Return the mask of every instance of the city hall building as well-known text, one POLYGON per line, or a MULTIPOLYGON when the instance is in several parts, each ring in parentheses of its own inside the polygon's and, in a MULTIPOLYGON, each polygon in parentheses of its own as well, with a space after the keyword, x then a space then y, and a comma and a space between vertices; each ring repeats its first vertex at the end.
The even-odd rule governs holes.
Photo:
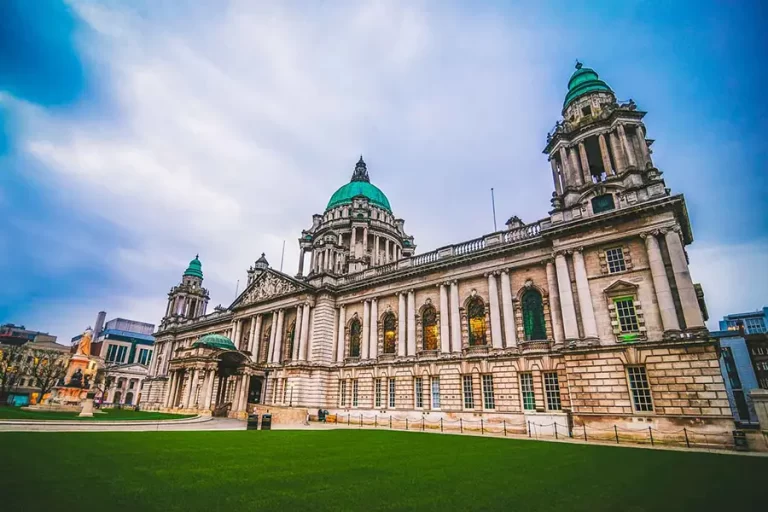
POLYGON ((691 280, 685 246, 694 241, 683 195, 672 194, 652 160, 642 112, 633 101, 621 103, 594 70, 578 65, 569 82, 561 117, 544 144, 554 188, 549 216, 528 224, 513 216, 503 230, 420 254, 383 192, 372 184, 363 158, 356 164, 350 182, 339 188, 299 238, 300 262, 297 276, 274 271, 262 255, 247 272, 247 287, 230 306, 209 311, 201 264, 197 256, 169 294, 167 308, 156 335, 155 356, 142 392, 143 404, 155 409, 193 411, 241 417, 257 403, 278 411, 327 409, 345 415, 395 415, 420 420, 503 420, 519 425, 534 418, 579 424, 666 428, 695 425, 700 429, 730 431, 734 424, 719 366, 716 342, 708 336, 702 290, 691 280))

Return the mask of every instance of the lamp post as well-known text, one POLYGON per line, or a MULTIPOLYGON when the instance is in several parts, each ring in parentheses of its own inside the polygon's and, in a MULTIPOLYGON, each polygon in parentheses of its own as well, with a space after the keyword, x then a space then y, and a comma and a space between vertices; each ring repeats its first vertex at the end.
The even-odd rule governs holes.
POLYGON ((289 407, 292 407, 292 401, 293 387, 293 383, 289 383, 289 388, 290 396, 289 403, 289 407))

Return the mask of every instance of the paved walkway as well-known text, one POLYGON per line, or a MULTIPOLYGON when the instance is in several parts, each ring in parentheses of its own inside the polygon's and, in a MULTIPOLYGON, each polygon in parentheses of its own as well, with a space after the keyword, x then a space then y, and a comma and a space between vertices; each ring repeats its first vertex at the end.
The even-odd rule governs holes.
POLYGON ((198 431, 221 430, 245 430, 245 421, 225 418, 215 418, 203 416, 198 417, 174 420, 142 421, 130 421, 58 420, 0 420, 0 432, 21 431, 28 432, 32 431, 43 432, 76 432, 80 431, 97 432, 120 431, 198 431))

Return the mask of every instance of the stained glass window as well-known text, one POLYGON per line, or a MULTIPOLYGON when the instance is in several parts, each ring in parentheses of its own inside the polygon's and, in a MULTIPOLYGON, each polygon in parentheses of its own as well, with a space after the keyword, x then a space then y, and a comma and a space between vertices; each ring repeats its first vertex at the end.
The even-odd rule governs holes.
POLYGON ((350 335, 350 340, 349 357, 360 357, 361 337, 361 332, 362 328, 359 319, 356 318, 351 321, 349 329, 350 335))
POLYGON ((546 340, 546 328, 541 294, 536 289, 529 289, 523 294, 522 301, 523 317, 525 337, 526 340, 546 340))
POLYGON ((438 350, 438 331, 437 316, 435 308, 432 306, 428 306, 424 308, 422 315, 423 339, 423 351, 438 350))
POLYGON ((396 331, 396 316, 392 313, 388 313, 384 316, 383 325, 384 343, 383 352, 386 354, 392 354, 396 353, 397 334, 396 331))
POLYGON ((467 313, 469 332, 469 346, 486 345, 486 330, 485 309, 485 305, 480 297, 473 297, 468 304, 467 313))

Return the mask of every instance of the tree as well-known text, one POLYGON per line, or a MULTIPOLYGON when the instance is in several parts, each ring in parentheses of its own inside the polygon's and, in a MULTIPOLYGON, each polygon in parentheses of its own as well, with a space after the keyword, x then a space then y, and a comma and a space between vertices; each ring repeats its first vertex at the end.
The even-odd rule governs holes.
POLYGON ((0 346, 0 404, 5 403, 7 395, 18 384, 20 376, 24 374, 24 356, 26 351, 23 345, 8 345, 4 344, 0 346))
POLYGON ((38 403, 42 402, 44 396, 52 391, 53 387, 65 376, 70 355, 69 353, 46 349, 31 349, 32 360, 29 366, 28 372, 40 389, 40 393, 38 403))

